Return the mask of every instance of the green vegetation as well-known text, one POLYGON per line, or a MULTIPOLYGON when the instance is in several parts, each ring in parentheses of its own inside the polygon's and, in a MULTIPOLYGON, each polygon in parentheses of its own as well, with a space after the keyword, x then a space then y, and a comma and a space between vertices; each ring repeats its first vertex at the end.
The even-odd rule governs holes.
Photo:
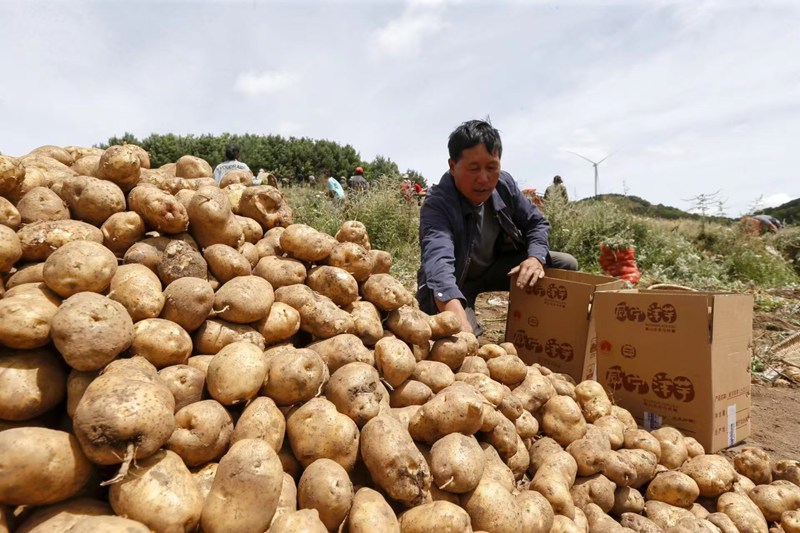
MULTIPOLYGON (((703 218, 701 214, 688 212, 675 207, 669 206, 662 204, 653 204, 637 196, 629 196, 617 194, 605 194, 600 195, 596 198, 589 198, 581 200, 577 203, 590 203, 599 201, 613 204, 622 209, 635 215, 672 220, 682 219, 699 220, 703 218)), ((729 223, 733 223, 733 219, 719 216, 707 216, 706 220, 714 221, 724 224, 729 223)))
MULTIPOLYGON (((357 151, 350 145, 343 146, 333 141, 291 137, 285 138, 279 135, 256 135, 252 134, 236 135, 225 133, 218 136, 206 134, 198 136, 192 135, 180 136, 172 134, 163 135, 153 134, 140 140, 129 132, 120 137, 113 137, 99 147, 129 143, 138 145, 149 152, 153 169, 174 161, 185 154, 203 158, 213 166, 225 160, 225 145, 234 144, 239 146, 242 160, 256 173, 261 167, 280 177, 295 181, 297 177, 318 176, 351 176, 358 166, 364 167, 366 181, 371 181, 383 175, 399 177, 401 173, 397 164, 388 158, 378 155, 371 162, 363 161, 357 151)), ((421 185, 426 186, 424 176, 409 168, 406 173, 421 185)))
POLYGON ((762 210, 757 213, 762 214, 760 213, 772 215, 786 224, 796 224, 800 223, 800 197, 779 206, 762 210))

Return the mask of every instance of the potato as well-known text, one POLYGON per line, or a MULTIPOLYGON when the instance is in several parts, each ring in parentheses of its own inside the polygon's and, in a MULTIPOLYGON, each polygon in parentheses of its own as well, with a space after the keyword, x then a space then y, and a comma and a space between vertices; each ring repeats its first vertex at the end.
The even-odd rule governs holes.
POLYGON ((203 506, 201 521, 201 528, 207 533, 225 532, 234 533, 240 532, 263 531, 268 529, 278 504, 282 486, 283 474, 280 460, 271 446, 261 439, 244 439, 232 445, 228 453, 220 460, 216 475, 209 494, 203 506))
POLYGON ((754 482, 756 485, 769 484, 772 480, 772 472, 770 458, 768 454, 760 448, 754 447, 746 447, 733 458, 734 463, 734 467, 737 473, 744 475, 754 482))
POLYGON ((713 497, 721 495, 722 493, 730 491, 737 478, 736 472, 726 459, 718 455, 701 455, 688 460, 680 467, 680 471, 690 476, 697 484, 699 488, 700 495, 706 497, 713 497))
POLYGON ((427 315, 416 309, 410 305, 405 305, 390 312, 387 318, 387 326, 395 335, 409 344, 418 345, 422 345, 427 344, 430 338, 430 327, 428 323, 427 315))
POLYGON ((444 389, 425 404, 410 421, 409 432, 415 440, 431 444, 448 434, 458 432, 468 435, 476 433, 482 425, 482 412, 483 398, 470 386, 455 383, 444 389))
POLYGON ((328 531, 324 524, 320 518, 319 513, 316 509, 304 509, 297 511, 292 511, 282 514, 275 519, 268 531, 272 533, 324 533, 328 531))
POLYGON ((115 512, 120 515, 132 518, 158 531, 192 531, 199 523, 203 505, 203 499, 197 485, 188 469, 180 457, 171 451, 165 450, 157 453, 136 463, 121 482, 111 485, 109 495, 109 500, 115 512))
POLYGON ((232 279, 226 283, 216 292, 213 311, 219 317, 227 321, 242 324, 246 324, 260 320, 267 316, 274 300, 272 286, 265 280, 257 276, 241 276, 232 279))
POLYGON ((453 433, 442 438, 435 442, 431 448, 429 464, 434 483, 439 489, 454 493, 463 493, 473 490, 478 484, 482 477, 486 461, 483 451, 475 438, 457 433, 453 433))
POLYGON ((800 485, 800 462, 795 460, 781 460, 774 463, 772 469, 772 475, 774 480, 787 480, 792 482, 797 485, 800 485))
POLYGON ((657 461, 660 460, 661 450, 661 444, 659 440, 645 430, 639 429, 628 429, 623 434, 624 439, 623 446, 628 449, 640 449, 648 451, 652 453, 656 456, 657 461))
POLYGON ((331 372, 334 372, 347 363, 356 362, 368 363, 370 366, 375 364, 374 356, 363 344, 357 337, 349 333, 344 333, 309 344, 307 348, 317 352, 322 358, 328 366, 331 372))
POLYGON ((34 187, 23 196, 16 205, 22 224, 28 224, 41 221, 52 221, 70 219, 70 213, 68 208, 64 201, 54 192, 48 188, 44 187, 34 187))
MULTIPOLYGON (((293 513, 297 511, 297 488, 294 478, 286 472, 283 473, 281 492, 277 508, 273 516, 271 528, 273 527, 277 519, 284 514, 293 513)), ((320 524, 324 531, 328 531, 321 525, 321 521, 320 524)))
POLYGON ((275 289, 275 301, 287 304, 299 311, 305 304, 313 301, 316 297, 316 293, 308 286, 301 284, 293 284, 275 289))
POLYGON ((594 426, 598 428, 605 434, 608 439, 612 449, 616 450, 623 446, 624 442, 624 437, 625 427, 624 423, 615 417, 610 415, 606 415, 599 418, 594 421, 594 426))
POLYGON ((400 533, 400 527, 396 516, 393 510, 380 493, 367 487, 363 487, 355 492, 347 522, 349 533, 370 533, 376 531, 387 533, 400 533))
MULTIPOLYGON (((479 373, 489 377, 489 372, 488 367, 485 361, 481 358, 477 356, 469 356, 464 358, 463 362, 458 368, 458 373, 479 373)), ((445 357, 434 356, 434 348, 436 348, 436 344, 435 342, 429 357, 433 360, 439 360, 445 357)), ((458 342, 464 342, 466 341, 460 340, 458 342)), ((452 337, 457 340, 460 338, 452 337)))
POLYGON ((15 231, 19 228, 21 221, 20 213, 13 203, 4 197, 0 196, 0 225, 4 225, 15 231))
POLYGON ((47 349, 21 351, 0 350, 0 419, 12 421, 28 420, 49 411, 63 400, 66 394, 66 385, 67 375, 63 364, 58 355, 47 349))
POLYGON ((389 312, 398 309, 403 306, 411 304, 413 297, 398 280, 388 274, 373 274, 361 285, 361 296, 366 300, 372 303, 381 310, 389 312))
POLYGON ((610 514, 617 517, 621 517, 628 513, 640 514, 643 510, 645 501, 641 493, 636 489, 629 487, 616 487, 614 494, 614 502, 610 514))
POLYGON ((768 522, 776 522, 781 520, 781 515, 785 512, 800 509, 800 487, 788 481, 782 480, 778 480, 768 484, 758 485, 749 492, 749 497, 757 506, 768 522))
POLYGON ((653 431, 651 434, 659 440, 661 447, 660 463, 670 469, 675 469, 680 467, 688 458, 688 451, 686 447, 683 435, 677 429, 669 427, 663 427, 653 431))
POLYGON ((169 284, 163 292, 165 302, 160 317, 174 322, 190 332, 195 330, 202 325, 213 308, 214 292, 206 280, 190 277, 177 279, 169 284))
POLYGON ((505 392, 502 385, 488 377, 482 374, 468 374, 460 373, 455 376, 456 381, 466 383, 470 385, 482 395, 492 406, 497 407, 502 403, 505 392))
POLYGON ((188 333, 178 325, 170 321, 156 318, 142 320, 134 325, 134 335, 129 354, 142 356, 159 369, 173 365, 186 364, 192 351, 192 340, 188 333))
POLYGON ((354 494, 353 487, 347 472, 336 462, 326 458, 320 458, 309 465, 302 474, 297 489, 298 504, 301 509, 315 508, 319 513, 320 518, 329 531, 336 531, 346 518, 352 504, 354 494))
POLYGON ((282 194, 272 186, 262 185, 260 186, 249 186, 243 191, 240 202, 240 214, 254 219, 266 230, 281 226, 286 227, 293 223, 293 213, 291 207, 284 202, 282 194))
POLYGON ((266 376, 263 382, 262 393, 275 401, 278 406, 289 406, 309 400, 319 394, 329 377, 327 369, 323 360, 315 351, 308 349, 297 349, 278 354, 268 359, 266 376))
POLYGON ((453 503, 445 501, 432 501, 413 508, 402 514, 400 518, 400 527, 397 531, 405 533, 422 533, 433 531, 448 533, 457 533, 472 532, 469 514, 464 509, 453 503))
POLYGON ((75 437, 65 432, 35 427, 20 427, 0 431, 0 457, 2 457, 2 476, 0 476, 0 505, 42 505, 59 502, 75 495, 87 482, 91 473, 91 465, 82 451, 75 437))
POLYGON ((285 230, 283 227, 275 227, 266 231, 263 238, 256 243, 256 247, 259 253, 260 257, 269 256, 282 256, 284 252, 280 246, 280 237, 285 230))
MULTIPOLYGON (((577 470, 577 465, 574 458, 568 453, 561 451, 552 451, 536 457, 536 451, 532 446, 531 451, 531 467, 536 469, 530 488, 542 494, 550 503, 555 513, 570 517, 575 517, 575 507, 569 489, 574 483, 577 470)), ((542 444, 541 451, 546 451, 542 444)), ((554 446, 558 444, 551 441, 554 446)))
POLYGON ((359 434, 356 424, 348 417, 338 412, 334 404, 324 398, 314 398, 301 406, 290 411, 286 419, 289 442, 296 458, 305 467, 320 458, 328 458, 335 461, 348 471, 353 470, 358 452, 359 434))
POLYGON ((243 229, 240 222, 234 216, 230 202, 225 193, 215 186, 206 186, 199 188, 191 200, 187 211, 193 235, 202 248, 206 248, 214 244, 224 244, 236 248, 244 242, 243 229))
POLYGON ((296 259, 286 258, 275 256, 264 256, 259 260, 257 265, 253 271, 253 274, 267 280, 276 289, 286 286, 305 283, 307 273, 305 265, 296 259))
POLYGON ((240 184, 246 186, 253 184, 253 175, 252 171, 241 169, 236 169, 225 172, 225 173, 220 181, 219 188, 224 188, 234 184, 240 184))
POLYGON ((380 382, 379 376, 375 368, 367 364, 359 362, 354 362, 342 366, 332 374, 325 388, 325 397, 333 403, 340 412, 348 416, 360 427, 380 413, 384 397, 388 404, 388 395, 380 382))
POLYGON ((690 458, 705 454, 705 450, 701 444, 695 439, 691 437, 684 436, 684 442, 687 448, 687 452, 689 457, 690 458))
POLYGON ((782 513, 780 521, 780 525, 786 533, 795 533, 800 532, 800 510, 790 510, 782 513))
POLYGON ((76 241, 65 244, 46 259, 43 269, 43 278, 48 287, 65 299, 79 292, 95 292, 100 293, 107 289, 117 269, 117 261, 113 253, 100 244, 89 241, 76 241))
POLYGON ((434 393, 437 393, 454 382, 454 375, 448 366, 443 363, 432 361, 423 360, 416 363, 412 378, 429 386, 434 393))
POLYGON ((98 370, 102 368, 130 346, 134 337, 134 326, 127 312, 121 304, 101 295, 89 292, 81 292, 65 300, 53 317, 51 323, 53 344, 72 368, 82 371, 98 370))
POLYGON ((221 404, 214 400, 202 400, 190 404, 177 411, 175 415, 176 428, 167 443, 167 448, 178 455, 188 467, 199 466, 218 459, 227 451, 233 432, 233 421, 230 415, 221 404))
POLYGON ((250 400, 256 397, 263 383, 267 370, 267 361, 261 348, 247 341, 237 341, 226 345, 219 350, 209 364, 206 378, 208 391, 212 398, 224 405, 231 405, 250 400))
POLYGON ((348 220, 350 221, 345 221, 335 235, 336 240, 342 243, 345 242, 350 242, 358 244, 368 250, 370 249, 370 244, 366 226, 362 222, 355 220, 348 220))
POLYGON ((694 480, 687 475, 677 471, 667 471, 656 475, 648 486, 646 494, 647 500, 658 500, 679 507, 689 507, 696 500, 699 495, 699 488, 694 480))
POLYGON ((336 242, 334 238, 311 227, 303 224, 292 224, 286 228, 280 237, 280 245, 283 250, 292 257, 303 261, 314 262, 322 262, 329 256, 336 242))
POLYGON ((251 276, 251 267, 248 261, 235 249, 224 244, 214 244, 203 251, 204 258, 208 264, 209 269, 216 279, 223 284, 238 276, 251 276))
POLYGON ((168 285, 178 279, 185 277, 194 277, 206 280, 208 271, 207 264, 202 255, 189 244, 183 241, 176 240, 169 243, 165 248, 157 267, 157 273, 163 284, 168 285))
POLYGON ((432 315, 428 317, 428 322, 432 332, 431 339, 435 341, 442 338, 451 336, 461 331, 461 324, 456 314, 450 311, 444 311, 437 314, 432 315))
POLYGON ((323 295, 328 297, 336 304, 343 307, 349 305, 358 299, 358 285, 353 276, 343 269, 331 266, 317 266, 309 274, 306 282, 309 287, 323 295))
POLYGON ((101 226, 111 215, 126 211, 126 198, 120 187, 109 181, 102 180, 87 176, 78 176, 74 179, 64 182, 62 189, 62 198, 66 203, 73 218, 89 223, 96 226, 101 226))
POLYGON ((535 368, 529 367, 527 375, 524 381, 516 387, 512 389, 512 394, 522 401, 523 408, 533 413, 538 410, 557 394, 555 389, 549 380, 540 374, 535 368))
POLYGON ((22 250, 22 259, 29 261, 43 261, 56 250, 68 242, 79 240, 92 241, 98 243, 103 243, 103 235, 100 229, 81 221, 67 220, 57 220, 32 223, 20 229, 18 235, 22 250))
POLYGON ((265 342, 267 346, 289 340, 298 332, 300 325, 300 316, 298 311, 286 304, 279 302, 274 302, 270 308, 269 315, 253 324, 257 331, 263 335, 265 342))
POLYGON ((261 439, 268 443, 278 453, 283 445, 286 425, 284 416, 272 399, 264 397, 257 397, 248 404, 237 421, 231 439, 231 444, 248 438, 261 439))
POLYGON ((517 434, 523 439, 532 439, 538 434, 539 430, 538 421, 527 411, 523 411, 520 416, 515 421, 515 426, 517 434))
POLYGON ((595 504, 605 513, 609 512, 614 505, 614 498, 615 484, 601 474, 596 474, 592 476, 577 478, 574 484, 570 489, 570 494, 575 505, 585 511, 589 504, 595 504))
POLYGON ((372 273, 373 265, 372 259, 368 251, 363 247, 358 244, 350 242, 343 242, 334 245, 326 261, 328 265, 340 268, 351 274, 354 279, 359 283, 367 280, 372 273))
MULTIPOLYGON (((113 511, 107 502, 89 498, 74 498, 60 503, 40 508, 25 517, 23 521, 16 530, 19 533, 60 533, 67 530, 85 517, 111 515, 113 511)), ((9 531, 1 528, 0 531, 8 532, 9 531)), ((0 518, 0 524, 4 523, 0 518)))
POLYGON ((401 408, 411 406, 420 406, 425 404, 433 397, 433 393, 428 386, 420 382, 413 380, 407 380, 390 392, 390 405, 394 408, 401 408))
POLYGON ((739 531, 745 531, 755 533, 768 533, 767 521, 757 506, 746 496, 730 492, 721 495, 717 501, 717 511, 725 514, 739 531))
POLYGON ((122 531, 126 533, 150 533, 152 530, 147 526, 139 522, 130 519, 117 516, 90 516, 84 517, 69 528, 65 533, 116 533, 122 531))
POLYGON ((515 386, 523 382, 527 375, 527 366, 518 356, 510 354, 491 359, 486 362, 492 379, 510 387, 515 386))
POLYGON ((143 265, 137 264, 128 264, 119 266, 110 283, 109 298, 122 304, 134 322, 158 317, 163 308, 165 301, 160 280, 152 271, 143 265))
POLYGON ((249 242, 245 242, 239 247, 237 251, 243 256, 248 263, 252 271, 256 267, 260 257, 257 250, 255 245, 249 242))
POLYGON ((205 372, 187 364, 176 364, 161 369, 158 373, 160 378, 173 394, 175 401, 175 412, 188 405, 202 400, 205 386, 205 372))
POLYGON ((389 274, 392 264, 392 256, 386 251, 371 249, 368 253, 373 265, 372 272, 373 275, 380 274, 389 274))
POLYGON ((193 340, 195 352, 205 354, 216 354, 223 348, 231 343, 240 342, 248 342, 262 350, 265 346, 264 337, 253 328, 247 325, 230 323, 222 320, 212 319, 208 319, 193 333, 193 340))
POLYGON ((694 516, 689 510, 671 505, 667 503, 656 500, 650 500, 645 503, 644 513, 647 518, 662 528, 667 529, 675 526, 683 520, 686 519, 692 520, 694 516))
POLYGON ((496 344, 492 343, 487 343, 480 346, 478 350, 478 355, 488 362, 490 359, 502 356, 507 354, 503 348, 496 344))
POLYGON ((386 415, 381 415, 371 419, 361 430, 361 456, 374 482, 382 488, 393 499, 407 506, 415 506, 424 502, 431 483, 431 475, 427 462, 415 445, 411 437, 398 420, 386 415))
POLYGON ((22 182, 26 173, 26 168, 20 160, 9 156, 0 154, 0 195, 4 196, 15 190, 22 182))
POLYGON ((39 263, 21 264, 16 266, 13 274, 6 280, 5 287, 6 289, 10 289, 18 285, 33 283, 39 283, 43 282, 43 272, 44 262, 37 262, 39 263))
POLYGON ((126 250, 123 256, 123 264, 140 264, 145 266, 153 272, 158 274, 158 268, 163 258, 163 252, 147 242, 141 241, 133 244, 126 250))
POLYGON ((548 501, 538 492, 531 490, 522 490, 515 496, 522 515, 521 531, 529 533, 547 533, 551 530, 554 519, 554 513, 548 501))
POLYGON ((50 342, 51 334, 51 321, 59 309, 60 299, 41 283, 20 285, 8 290, 0 301, 0 345, 17 349, 31 349, 43 347, 50 342))
MULTIPOLYGON (((651 452, 639 449, 629 450, 622 449, 615 454, 617 458, 622 458, 616 471, 622 473, 627 481, 624 485, 634 488, 638 488, 649 482, 655 476, 658 466, 656 456, 651 452), (627 465, 632 465, 635 473, 632 477, 627 477, 627 465)), ((609 462, 608 469, 610 474, 614 465, 614 460, 609 462)), ((623 481, 623 479, 618 479, 618 481, 623 481)))
POLYGON ((546 434, 552 436, 560 445, 565 446, 578 439, 582 438, 586 432, 586 423, 581 413, 581 409, 575 401, 568 397, 562 396, 557 396, 552 398, 543 406, 542 423, 542 429, 546 434))
POLYGON ((410 349, 406 343, 396 338, 384 338, 375 343, 375 365, 382 378, 392 387, 398 387, 408 379, 413 373, 416 367, 417 363, 410 349))
POLYGON ((74 155, 75 160, 71 167, 71 169, 76 172, 76 174, 84 176, 96 176, 99 166, 100 154, 96 155, 90 154, 82 155, 76 152, 74 155))
POLYGON ((139 179, 140 175, 141 161, 138 156, 138 152, 129 146, 123 145, 111 146, 104 151, 99 160, 97 172, 97 177, 114 183, 124 190, 128 190, 135 186, 139 179))
POLYGON ((68 417, 73 417, 75 410, 87 387, 97 376, 99 372, 82 372, 72 369, 67 377, 66 384, 66 388, 67 404, 66 409, 68 417))
POLYGON ((630 513, 624 513, 621 517, 620 524, 624 527, 626 527, 638 533, 663 533, 664 530, 654 522, 647 518, 638 514, 630 513))
POLYGON ((380 314, 377 309, 372 303, 364 301, 356 301, 346 308, 350 313, 353 318, 354 324, 354 334, 358 336, 365 345, 374 346, 383 336, 383 328, 380 314))
POLYGON ((522 520, 522 512, 516 498, 508 491, 498 483, 484 480, 472 491, 462 496, 462 505, 469 515, 473 528, 501 533, 505 532, 514 533, 519 532, 519 526, 522 520))
POLYGON ((311 299, 301 306, 298 310, 301 319, 300 328, 317 338, 326 339, 342 334, 354 332, 355 327, 352 315, 340 308, 327 297, 314 293, 311 299))
POLYGON ((180 157, 175 164, 174 172, 174 176, 192 179, 210 177, 213 175, 213 171, 209 163, 200 157, 185 155, 180 157))

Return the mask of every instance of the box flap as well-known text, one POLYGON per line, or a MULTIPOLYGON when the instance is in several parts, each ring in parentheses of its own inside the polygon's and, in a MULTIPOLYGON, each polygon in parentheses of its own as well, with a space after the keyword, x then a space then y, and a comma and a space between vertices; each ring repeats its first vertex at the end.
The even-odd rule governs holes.
POLYGON ((567 280, 572 282, 585 284, 595 286, 612 286, 621 289, 625 287, 626 283, 622 280, 610 276, 590 274, 584 272, 564 270, 551 268, 545 268, 545 277, 567 280))

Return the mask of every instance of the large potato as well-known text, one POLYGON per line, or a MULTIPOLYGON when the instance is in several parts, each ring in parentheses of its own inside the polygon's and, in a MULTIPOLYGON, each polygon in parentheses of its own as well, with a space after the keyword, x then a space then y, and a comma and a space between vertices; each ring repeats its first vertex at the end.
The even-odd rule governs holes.
POLYGON ((114 510, 117 514, 139 521, 156 531, 182 532, 194 530, 199 522, 203 506, 203 498, 196 483, 188 469, 180 457, 171 451, 165 450, 139 461, 133 466, 124 479, 110 486, 109 500, 114 510))
POLYGON ((300 328, 317 338, 325 339, 346 333, 352 333, 355 328, 353 317, 346 311, 340 308, 327 297, 314 293, 313 297, 298 309, 301 320, 300 328))
POLYGON ((136 151, 125 145, 118 145, 110 147, 104 151, 99 160, 97 172, 97 177, 114 183, 124 190, 129 190, 136 185, 139 179, 140 175, 141 162, 136 151))
POLYGON ((204 503, 201 520, 201 529, 207 533, 245 533, 266 531, 269 527, 278 504, 282 486, 283 474, 280 460, 270 445, 260 439, 245 439, 234 444, 226 455, 221 459, 210 492, 204 503))
POLYGON ((400 528, 395 514, 391 507, 380 493, 367 487, 362 487, 356 491, 348 518, 348 528, 351 533, 370 533, 374 531, 379 531, 385 533, 400 533, 400 528))
POLYGON ((374 304, 364 301, 354 301, 347 309, 353 318, 355 330, 354 334, 358 336, 365 345, 374 346, 383 336, 383 327, 380 314, 374 304))
POLYGON ((122 255, 135 243, 144 237, 146 230, 144 219, 137 213, 130 211, 111 214, 102 224, 101 229, 103 236, 103 244, 113 252, 118 255, 122 255))
POLYGON ((276 289, 286 286, 304 283, 307 275, 305 264, 295 259, 279 257, 280 256, 265 256, 260 258, 253 272, 254 275, 262 277, 266 280, 276 289))
POLYGON ((231 343, 240 342, 248 342, 263 350, 265 346, 264 337, 249 325, 237 324, 215 319, 209 319, 204 321, 200 327, 196 329, 193 335, 193 340, 195 352, 201 354, 216 354, 223 348, 231 343))
POLYGON ((669 469, 675 469, 680 467, 688 458, 688 452, 683 435, 677 429, 670 427, 662 427, 655 430, 650 433, 659 441, 661 452, 659 462, 669 469))
POLYGON ((576 402, 569 397, 561 396, 556 396, 547 401, 543 408, 542 421, 542 428, 547 435, 552 436, 560 445, 565 446, 578 439, 582 438, 586 432, 586 423, 581 413, 581 410, 576 402))
POLYGON ((134 327, 129 315, 122 305, 104 296, 89 292, 82 292, 65 300, 53 317, 51 325, 53 341, 57 349, 71 367, 81 371, 99 370, 115 358, 130 346, 134 336, 134 327))
POLYGON ((74 241, 66 244, 51 254, 45 262, 43 269, 43 276, 45 284, 52 290, 65 299, 79 292, 93 292, 100 293, 107 289, 117 269, 117 260, 113 253, 101 244, 89 241, 74 241))
POLYGON ((409 344, 416 345, 422 345, 427 344, 431 336, 431 331, 427 315, 410 305, 405 305, 389 312, 386 323, 388 328, 398 337, 409 344))
POLYGON ((406 343, 401 340, 396 338, 387 337, 378 341, 375 346, 374 354, 376 367, 381 376, 392 387, 398 387, 411 377, 416 368, 416 360, 411 350, 406 343))
POLYGON ((196 193, 192 198, 189 205, 188 213, 192 234, 203 249, 214 244, 224 244, 236 248, 244 242, 243 230, 241 224, 234 216, 230 202, 225 193, 215 186, 206 186, 198 189, 196 193))
POLYGON ((19 237, 10 227, 0 225, 0 272, 8 272, 22 256, 22 250, 19 237))
POLYGON ((772 480, 772 473, 770 457, 763 449, 755 447, 746 447, 734 457, 734 467, 737 472, 747 477, 757 485, 770 483, 772 480))
POLYGON ((440 392, 424 405, 412 418, 409 425, 409 432, 415 440, 431 444, 448 434, 458 432, 470 435, 478 431, 482 425, 482 408, 484 401, 483 397, 470 386, 459 383, 455 383, 440 392))
POLYGON ((202 158, 185 154, 176 161, 174 169, 174 176, 193 179, 209 177, 213 176, 213 171, 210 164, 202 158))
POLYGON ((263 335, 266 345, 270 345, 289 340, 299 331, 300 323, 300 315, 298 311, 292 307, 281 302, 274 302, 270 308, 268 315, 254 324, 255 328, 263 335))
POLYGON ((351 418, 360 427, 380 413, 384 400, 388 407, 388 395, 382 385, 377 371, 370 365, 359 362, 354 362, 342 366, 332 374, 325 388, 325 396, 336 406, 338 410, 351 418))
POLYGON ((227 345, 218 351, 209 365, 206 378, 209 394, 216 400, 225 405, 231 405, 247 401, 256 397, 264 381, 267 370, 267 361, 261 348, 245 341, 239 341, 227 345))
POLYGON ((268 360, 266 376, 263 382, 262 392, 266 396, 274 400, 278 406, 288 406, 309 400, 319 394, 328 378, 328 370, 322 358, 315 351, 308 349, 299 349, 295 350, 288 350, 273 356, 268 360))
POLYGON ((424 533, 432 531, 447 533, 468 533, 473 531, 469 514, 456 504, 446 501, 432 501, 415 507, 403 513, 400 518, 400 530, 404 533, 424 533))
POLYGON ((361 294, 364 299, 374 304, 383 311, 392 311, 412 302, 413 297, 398 280, 388 274, 373 274, 361 285, 361 294))
POLYGON ((221 404, 214 400, 204 400, 187 405, 175 413, 176 428, 167 443, 167 448, 178 455, 187 466, 192 467, 199 466, 215 460, 222 456, 228 448, 234 428, 232 417, 221 404))
POLYGON ((68 530, 82 519, 92 516, 101 516, 112 515, 113 511, 107 502, 95 499, 78 497, 63 502, 40 508, 26 516, 24 520, 17 529, 17 533, 61 533, 68 530))
POLYGON ((175 401, 175 410, 176 412, 185 406, 202 400, 205 386, 205 372, 187 364, 178 364, 165 367, 158 372, 160 378, 173 394, 175 401))
POLYGON ((279 191, 273 187, 266 185, 250 186, 243 190, 239 203, 240 214, 255 220, 266 230, 283 226, 287 226, 292 223, 293 215, 291 208, 284 202, 283 197, 279 191))
POLYGON ((297 496, 299 509, 317 509, 320 518, 329 531, 336 531, 346 518, 352 504, 354 495, 352 483, 347 473, 341 465, 329 459, 321 458, 310 464, 303 473, 297 487, 297 496))
POLYGON ((380 486, 391 498, 408 506, 415 506, 424 502, 431 485, 431 475, 427 462, 415 445, 411 437, 399 421, 388 415, 381 415, 371 419, 361 430, 361 456, 374 482, 380 486))
POLYGON ((516 499, 522 514, 522 531, 530 533, 549 533, 552 527, 554 518, 553 511, 548 501, 538 492, 531 490, 523 490, 516 495, 516 499))
POLYGON ((283 250, 292 257, 303 261, 314 262, 320 262, 326 259, 330 254, 336 242, 333 237, 308 226, 303 224, 292 224, 286 228, 280 237, 280 245, 283 250))
POLYGON ((185 208, 176 197, 166 192, 151 186, 137 186, 130 193, 128 199, 130 209, 140 215, 148 227, 161 233, 168 234, 176 234, 187 231, 189 223, 189 218, 185 208))
POLYGON ((14 349, 32 349, 44 346, 51 340, 51 321, 59 309, 60 299, 42 284, 22 284, 8 290, 0 301, 0 344, 14 349), (22 292, 15 292, 19 289, 27 289, 22 292))
POLYGON ((679 507, 690 507, 699 496, 699 489, 696 482, 692 478, 687 475, 677 471, 667 471, 659 474, 651 481, 647 488, 646 497, 649 500, 658 500, 679 507))
POLYGON ((34 187, 21 198, 16 207, 21 218, 22 223, 27 224, 42 221, 52 221, 70 219, 70 213, 68 207, 60 197, 54 192, 48 188, 44 187, 34 187))
POLYGON ((680 468, 681 472, 691 477, 698 485, 700 495, 706 497, 715 497, 731 490, 737 478, 736 472, 733 467, 724 457, 717 455, 702 455, 690 459, 683 464, 680 468))
POLYGON ((0 431, 0 501, 1 505, 43 505, 58 502, 75 495, 87 482, 91 473, 91 466, 74 436, 66 432, 36 427, 20 427, 0 431))
POLYGON ((207 263, 201 254, 193 247, 184 241, 176 240, 169 243, 164 250, 157 268, 157 273, 163 284, 168 285, 178 279, 185 277, 195 277, 203 280, 207 280, 208 270, 207 263))
POLYGON ((371 275, 373 267, 372 259, 367 250, 363 247, 355 243, 349 242, 340 242, 333 247, 326 263, 331 266, 340 268, 350 273, 357 282, 363 282, 371 275))
POLYGON ((281 450, 284 440, 286 425, 285 418, 272 399, 264 397, 258 397, 249 403, 237 421, 231 439, 231 444, 249 438, 261 439, 268 443, 277 453, 281 450))
POLYGON ((46 349, 28 351, 0 350, 0 419, 15 421, 31 419, 52 409, 64 399, 66 392, 66 370, 58 355, 46 349))
POLYGON ((129 351, 130 355, 143 357, 153 364, 158 369, 177 364, 186 364, 192 351, 192 340, 188 333, 177 324, 167 320, 156 318, 149 318, 137 322, 134 326, 134 334, 129 351))
POLYGON ((9 200, 4 197, 0 196, 0 225, 5 225, 13 230, 17 230, 21 222, 21 218, 18 209, 9 200))
POLYGON ((478 484, 483 474, 486 460, 483 451, 475 438, 457 433, 452 433, 435 442, 431 448, 429 464, 434 483, 439 489, 454 493, 463 493, 473 490, 478 484))
POLYGON ((213 312, 219 317, 230 322, 245 324, 259 321, 267 316, 274 300, 273 289, 269 282, 257 276, 238 276, 227 282, 218 289, 215 295, 213 312))
POLYGON ((126 207, 125 195, 119 186, 111 182, 86 176, 79 176, 74 179, 65 182, 62 191, 62 197, 68 206, 73 218, 95 225, 100 226, 113 214, 125 211, 126 207))
POLYGON ((463 507, 469 514, 473 528, 500 533, 518 533, 522 517, 522 512, 516 499, 511 493, 498 483, 484 480, 472 491, 466 494, 462 499, 463 507))
POLYGON ((212 310, 214 299, 214 292, 207 280, 191 277, 177 279, 169 284, 164 291, 164 305, 160 317, 177 323, 187 331, 194 331, 202 325, 212 310))
POLYGON ((222 244, 216 244, 204 249, 203 254, 211 272, 218 281, 223 284, 238 276, 250 276, 252 272, 250 264, 245 257, 232 247, 222 244))
POLYGON ((109 298, 123 305, 134 322, 158 317, 164 307, 165 299, 162 289, 161 281, 152 271, 143 265, 137 264, 120 265, 111 279, 110 286, 109 298))
POLYGON ((359 448, 359 433, 357 425, 347 416, 338 412, 334 404, 324 398, 314 398, 301 406, 289 412, 286 421, 288 438, 293 452, 298 461, 306 467, 319 458, 328 458, 334 460, 349 472, 354 468, 359 448))
POLYGON ((84 240, 103 243, 103 235, 100 229, 84 222, 72 220, 59 220, 57 221, 47 221, 32 223, 20 229, 18 235, 22 250, 22 258, 26 261, 42 261, 46 259, 56 250, 68 242, 79 240, 84 240))
POLYGON ((343 307, 349 305, 358 299, 358 285, 353 276, 343 269, 332 266, 321 266, 313 268, 307 277, 306 284, 314 290, 323 295, 328 297, 336 304, 343 307))
POLYGON ((0 154, 0 195, 5 196, 17 189, 25 177, 26 169, 20 160, 9 156, 0 154))

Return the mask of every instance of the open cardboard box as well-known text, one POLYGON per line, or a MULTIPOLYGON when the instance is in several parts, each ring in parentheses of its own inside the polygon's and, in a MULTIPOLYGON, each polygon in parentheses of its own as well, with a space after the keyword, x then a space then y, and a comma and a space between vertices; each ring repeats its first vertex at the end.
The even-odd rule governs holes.
POLYGON ((753 296, 747 295, 707 292, 624 290, 598 293, 595 297, 593 314, 596 322, 598 353, 598 380, 617 404, 629 410, 644 429, 654 429, 663 425, 673 426, 698 440, 709 454, 733 445, 750 435, 750 374, 753 296))
POLYGON ((512 276, 506 327, 506 341, 514 343, 520 357, 528 364, 538 363, 556 372, 567 374, 579 382, 586 379, 595 379, 596 371, 595 329, 593 320, 592 301, 596 292, 624 288, 625 282, 612 277, 555 269, 545 269, 545 276, 532 287, 523 290, 516 287, 516 276, 512 276))

